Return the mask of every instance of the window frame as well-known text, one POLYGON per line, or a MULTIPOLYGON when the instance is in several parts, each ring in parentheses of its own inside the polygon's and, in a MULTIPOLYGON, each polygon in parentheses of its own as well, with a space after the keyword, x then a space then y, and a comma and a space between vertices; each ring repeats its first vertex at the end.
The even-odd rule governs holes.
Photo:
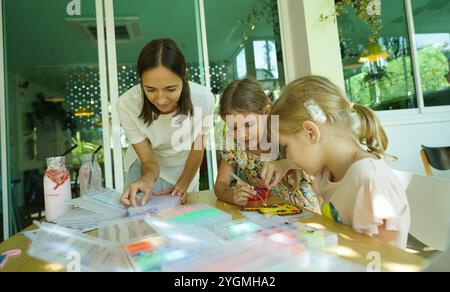
POLYGON ((412 0, 404 0, 405 11, 407 23, 408 36, 411 54, 412 70, 414 79, 416 100, 417 100, 418 107, 413 109, 406 109, 382 111, 376 111, 377 114, 382 121, 387 125, 394 125, 417 124, 439 122, 445 122, 450 121, 450 105, 440 106, 426 106, 424 100, 418 55, 418 50, 416 45, 414 17, 412 6, 412 0))
MULTIPOLYGON (((290 3, 282 0, 278 0, 278 5, 281 34, 282 52, 284 63, 284 73, 287 84, 305 72, 309 72, 313 69, 309 59, 310 52, 308 52, 308 48, 300 45, 308 36, 306 32, 298 29, 298 25, 304 25, 305 20, 301 13, 304 13, 305 7, 300 2, 290 3), (305 68, 299 68, 299 55, 308 58, 303 61, 305 68), (294 17, 293 11, 300 13, 300 17, 294 17)), ((415 124, 437 122, 446 122, 450 121, 450 105, 446 106, 422 107, 420 112, 419 108, 407 109, 399 109, 383 111, 376 111, 377 115, 385 125, 394 126, 394 125, 415 124)), ((411 0, 404 0, 405 13, 409 21, 408 33, 409 41, 413 40, 415 45, 415 39, 413 31, 414 25, 411 0)), ((416 96, 419 88, 415 87, 416 100, 423 102, 423 92, 419 91, 420 97, 416 96)), ((340 84, 344 90, 345 81, 338 76, 336 81, 342 81, 340 84)), ((418 65, 417 56, 411 57, 412 63, 418 65)), ((338 33, 337 22, 334 23, 335 28, 331 28, 336 34, 338 33)), ((341 61, 341 68, 340 72, 334 72, 336 76, 343 72, 342 58, 341 61)), ((411 52, 417 54, 416 48, 410 48, 411 52)), ((416 67, 413 72, 420 77, 417 73, 419 67, 416 67)), ((340 54, 336 54, 336 58, 341 58, 340 54)), ((336 42, 339 42, 337 35, 336 36, 336 42)))

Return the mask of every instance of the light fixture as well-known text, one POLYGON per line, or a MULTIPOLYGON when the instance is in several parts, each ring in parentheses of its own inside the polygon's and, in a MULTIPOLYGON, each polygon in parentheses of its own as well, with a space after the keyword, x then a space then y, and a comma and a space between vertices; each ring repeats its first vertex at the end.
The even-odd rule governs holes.
POLYGON ((94 111, 93 113, 90 109, 80 107, 80 108, 75 111, 74 115, 78 117, 89 117, 94 115, 94 111))
POLYGON ((377 61, 389 59, 390 55, 387 51, 386 47, 382 46, 378 43, 370 43, 363 51, 358 61, 360 63, 376 62, 377 61))
MULTIPOLYGON (((98 126, 102 126, 105 124, 101 121, 100 121, 95 124, 98 126)), ((108 122, 107 125, 112 126, 112 123, 110 122, 108 122)))
POLYGON ((63 103, 65 101, 64 97, 46 97, 43 99, 47 102, 52 103, 63 103))

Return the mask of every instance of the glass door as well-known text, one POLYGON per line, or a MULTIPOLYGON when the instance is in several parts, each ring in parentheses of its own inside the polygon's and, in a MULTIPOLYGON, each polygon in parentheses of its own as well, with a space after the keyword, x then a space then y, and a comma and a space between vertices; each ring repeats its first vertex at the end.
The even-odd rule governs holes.
MULTIPOLYGON (((9 213, 9 233, 13 234, 31 225, 32 221, 44 218, 43 173, 46 167, 45 158, 60 155, 73 144, 79 147, 66 157, 66 164, 71 173, 72 193, 75 197, 79 193, 78 180, 78 171, 83 153, 92 153, 98 146, 103 145, 109 150, 109 125, 105 90, 106 70, 100 66, 105 63, 103 48, 97 44, 104 41, 103 32, 102 21, 97 21, 98 14, 103 18, 102 1, 20 0, 3 0, 4 49, 5 71, 5 107, 7 137, 6 146, 8 151, 9 213)), ((110 153, 101 151, 99 155, 99 160, 107 186, 112 186, 110 153)))
MULTIPOLYGON (((2 167, 1 166, 0 171, 0 242, 2 242, 3 241, 5 237, 5 233, 9 233, 7 231, 7 227, 5 231, 4 225, 5 225, 3 214, 4 216, 4 209, 7 209, 7 204, 4 205, 4 202, 8 202, 7 197, 6 199, 4 198, 7 193, 3 191, 3 180, 4 178, 2 174, 2 167)), ((0 165, 2 165, 3 167, 2 160, 3 162, 2 157, 3 153, 0 149, 0 165)), ((3 139, 3 137, 0 137, 0 146, 3 139)), ((3 122, 4 121, 0 121, 0 127, 2 126, 3 122)), ((1 109, 3 110, 3 106, 1 109)), ((2 129, 3 133, 4 129, 2 129)))
MULTIPOLYGON (((280 30, 280 23, 278 9, 278 0, 241 0, 237 1, 205 0, 205 17, 208 52, 208 67, 210 74, 210 82, 212 91, 216 96, 217 102, 224 89, 231 81, 248 77, 256 79, 263 87, 268 97, 273 101, 277 100, 285 83, 280 30)), ((220 150, 224 148, 223 142, 225 138, 225 128, 220 116, 216 115, 214 133, 216 149, 220 150)), ((217 153, 216 158, 222 157, 217 153)), ((218 104, 215 111, 218 112, 218 104)))
MULTIPOLYGON (((171 38, 176 42, 182 51, 188 64, 189 74, 189 80, 206 86, 204 70, 199 8, 198 0, 130 0, 126 1, 120 0, 105 0, 105 9, 106 24, 108 28, 114 27, 112 40, 108 34, 108 47, 111 101, 117 98, 139 82, 136 72, 136 64, 140 50, 151 40, 161 38, 171 38), (116 54, 117 58, 111 57, 111 53, 116 54)), ((113 125, 114 169, 116 188, 120 189, 124 182, 123 173, 123 166, 116 163, 122 161, 122 157, 129 145, 124 132, 120 129, 119 122, 113 109, 112 121, 113 125), (120 132, 114 131, 116 127, 120 132), (115 149, 121 147, 120 151, 115 149)), ((208 189, 211 185, 208 181, 207 154, 201 169, 200 189, 208 189)))
POLYGON ((207 33, 209 61, 210 65, 212 90, 216 94, 220 94, 228 83, 233 80, 248 77, 254 78, 260 82, 271 100, 275 100, 279 97, 280 91, 285 83, 282 53, 278 4, 277 0, 245 0, 235 1, 205 0, 206 29, 207 33))
MULTIPOLYGON (((4 92, 0 92, 0 242, 2 242, 5 238, 9 237, 9 225, 7 216, 8 212, 8 192, 4 191, 4 186, 8 185, 7 177, 3 176, 4 171, 7 167, 4 157, 6 157, 6 145, 4 144, 6 135, 6 121, 4 113, 5 111, 5 105, 4 92)), ((3 46, 0 50, 0 74, 4 77, 4 69, 3 46)), ((3 8, 2 3, 0 3, 0 24, 4 22, 2 20, 3 12, 2 14, 3 8)), ((3 42, 3 29, 0 25, 0 44, 4 43, 3 42)), ((5 88, 5 83, 3 77, 0 80, 0 88, 5 88)))

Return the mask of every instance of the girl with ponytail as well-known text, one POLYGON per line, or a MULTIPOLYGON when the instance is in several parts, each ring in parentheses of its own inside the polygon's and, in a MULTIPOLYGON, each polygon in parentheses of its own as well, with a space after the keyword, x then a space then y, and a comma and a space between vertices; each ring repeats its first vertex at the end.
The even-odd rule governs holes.
MULTIPOLYGON (((410 225, 410 212, 405 191, 386 161, 388 140, 385 132, 374 112, 365 106, 351 103, 338 87, 326 78, 317 76, 309 76, 293 81, 285 87, 279 100, 272 107, 271 118, 279 119, 279 141, 287 156, 296 167, 315 177, 312 189, 323 198, 322 215, 351 226, 358 232, 376 237, 405 249, 410 225)), ((274 172, 266 171, 265 181, 273 181, 274 172)), ((264 168, 271 169, 270 162, 264 168)))

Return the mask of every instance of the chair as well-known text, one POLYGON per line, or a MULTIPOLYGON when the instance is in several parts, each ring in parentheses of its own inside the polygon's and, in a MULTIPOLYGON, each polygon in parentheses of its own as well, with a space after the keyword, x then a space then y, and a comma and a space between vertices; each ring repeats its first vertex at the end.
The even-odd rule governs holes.
POLYGON ((450 180, 442 178, 423 176, 400 171, 394 171, 397 176, 406 189, 407 196, 411 211, 411 223, 410 234, 426 245, 435 249, 442 251, 447 249, 449 242, 449 231, 448 227, 450 222, 450 180))
POLYGON ((422 145, 422 148, 420 152, 427 176, 433 176, 432 168, 439 170, 450 170, 450 147, 429 147, 422 145))

